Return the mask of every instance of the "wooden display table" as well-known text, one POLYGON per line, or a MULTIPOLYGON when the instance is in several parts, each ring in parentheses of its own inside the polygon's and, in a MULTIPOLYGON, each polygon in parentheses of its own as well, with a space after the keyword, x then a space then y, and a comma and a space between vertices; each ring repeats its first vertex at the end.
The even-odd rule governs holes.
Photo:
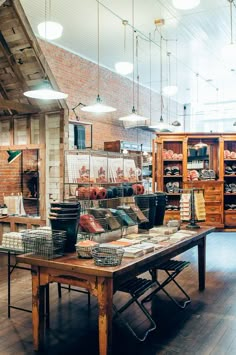
POLYGON ((111 351, 112 327, 112 306, 113 294, 121 283, 152 268, 154 266, 176 256, 193 247, 198 245, 198 260, 199 290, 204 290, 205 286, 206 244, 206 235, 213 231, 215 228, 204 227, 196 231, 198 232, 194 236, 161 250, 150 253, 135 259, 123 258, 121 266, 111 267, 101 267, 95 266, 93 260, 78 259, 75 253, 72 253, 54 260, 47 260, 38 258, 27 254, 18 256, 16 261, 28 264, 32 266, 32 321, 34 349, 38 350, 43 347, 45 326, 44 323, 44 314, 45 288, 50 282, 54 282, 82 287, 86 289, 93 295, 97 297, 99 314, 98 318, 99 340, 99 351, 100 355, 104 355, 111 351))

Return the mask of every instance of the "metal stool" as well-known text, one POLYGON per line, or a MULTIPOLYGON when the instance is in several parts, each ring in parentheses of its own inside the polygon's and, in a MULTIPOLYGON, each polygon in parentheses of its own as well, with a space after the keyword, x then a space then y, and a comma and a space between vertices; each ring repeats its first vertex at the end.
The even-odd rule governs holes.
POLYGON ((168 260, 168 261, 150 270, 150 272, 153 278, 155 272, 158 270, 162 270, 166 272, 168 276, 161 284, 158 280, 155 280, 158 286, 158 287, 142 300, 142 304, 143 303, 151 301, 154 295, 161 290, 180 308, 183 309, 191 302, 191 300, 189 296, 179 284, 175 279, 180 273, 183 270, 190 264, 190 262, 184 261, 172 260, 168 260), (165 286, 166 286, 173 281, 180 291, 184 294, 185 298, 182 302, 179 302, 174 298, 166 291, 165 286))
POLYGON ((149 333, 150 332, 156 329, 156 324, 155 322, 147 310, 144 306, 138 299, 141 296, 157 282, 154 281, 136 277, 126 282, 119 287, 118 291, 129 293, 131 297, 127 303, 125 304, 120 308, 118 309, 113 303, 113 308, 115 312, 115 316, 118 316, 124 311, 131 305, 135 302, 137 304, 151 324, 148 330, 147 330, 142 338, 139 336, 137 334, 127 321, 121 318, 123 322, 128 328, 135 337, 140 341, 144 341, 149 333))

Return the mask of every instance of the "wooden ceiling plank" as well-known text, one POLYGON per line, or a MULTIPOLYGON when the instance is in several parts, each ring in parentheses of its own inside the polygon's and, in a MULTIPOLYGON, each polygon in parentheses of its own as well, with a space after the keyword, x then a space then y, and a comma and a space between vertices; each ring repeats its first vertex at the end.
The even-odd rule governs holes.
POLYGON ((15 110, 20 113, 36 113, 40 112, 40 109, 36 106, 31 105, 27 104, 23 104, 12 100, 8 100, 2 99, 0 97, 0 110, 8 109, 11 110, 15 110))
POLYGON ((14 57, 12 54, 10 49, 4 37, 0 30, 0 47, 8 62, 18 80, 20 81, 24 89, 24 90, 28 90, 28 86, 26 85, 25 80, 20 70, 19 69, 14 57))

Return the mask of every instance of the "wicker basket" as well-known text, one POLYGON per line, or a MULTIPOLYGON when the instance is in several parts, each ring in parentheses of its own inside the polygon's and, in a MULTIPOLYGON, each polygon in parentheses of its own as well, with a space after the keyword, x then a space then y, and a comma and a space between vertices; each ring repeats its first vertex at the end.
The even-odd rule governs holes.
POLYGON ((95 265, 100 266, 116 266, 121 264, 122 259, 124 252, 125 251, 121 248, 117 248, 99 247, 95 247, 92 251, 92 255, 94 259, 95 265))

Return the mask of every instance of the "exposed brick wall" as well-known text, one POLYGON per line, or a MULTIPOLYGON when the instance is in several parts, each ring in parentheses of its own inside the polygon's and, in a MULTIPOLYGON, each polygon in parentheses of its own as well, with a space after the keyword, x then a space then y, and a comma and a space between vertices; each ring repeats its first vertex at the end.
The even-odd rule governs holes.
POLYGON ((4 203, 3 202, 3 195, 9 195, 12 193, 16 194, 21 192, 21 184, 20 177, 21 165, 21 161, 20 157, 16 159, 10 164, 7 163, 8 155, 6 151, 0 151, 0 175, 1 179, 0 190, 0 204, 4 203))
MULTIPOLYGON (((32 190, 35 190, 31 183, 31 181, 33 174, 31 173, 25 173, 33 170, 37 170, 37 150, 24 150, 21 155, 14 161, 10 164, 7 163, 8 155, 6 151, 0 151, 0 175, 1 179, 0 190, 0 204, 3 204, 4 201, 3 196, 16 195, 22 193, 24 197, 37 197, 35 196, 31 196, 32 190), (23 190, 21 184, 21 173, 23 173, 23 177, 22 181, 23 185, 23 190)), ((37 201, 33 200, 24 200, 24 206, 26 213, 31 214, 37 214, 37 201)))
MULTIPOLYGON (((93 149, 103 149, 103 141, 124 140, 146 144, 150 141, 150 133, 135 129, 124 129, 122 122, 118 121, 119 117, 126 115, 131 111, 132 105, 132 82, 128 79, 110 71, 106 68, 100 67, 100 95, 105 103, 117 108, 117 112, 104 114, 97 114, 83 113, 78 107, 77 111, 82 121, 92 121, 94 125, 93 144, 93 149)), ((97 95, 97 65, 76 55, 54 45, 39 40, 39 43, 45 55, 49 65, 60 89, 69 94, 67 102, 70 109, 73 107, 80 102, 87 104, 91 104, 95 99, 97 95)), ((139 91, 139 113, 149 118, 149 109, 150 111, 149 101, 150 97, 148 89, 140 86, 139 91)), ((158 93, 152 93, 152 116, 159 117, 159 111, 160 99, 158 93)), ((137 86, 135 86, 135 102, 137 95, 137 86)), ((70 111, 70 117, 74 120, 74 114, 70 111)))

